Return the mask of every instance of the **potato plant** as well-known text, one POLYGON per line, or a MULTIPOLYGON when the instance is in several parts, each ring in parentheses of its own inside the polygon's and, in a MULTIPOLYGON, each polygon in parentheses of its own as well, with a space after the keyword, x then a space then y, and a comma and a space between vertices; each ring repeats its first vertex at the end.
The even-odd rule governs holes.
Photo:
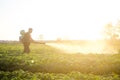
POLYGON ((30 54, 22 53, 23 49, 23 48, 22 44, 16 43, 8 43, 4 44, 0 44, 0 76, 1 80, 29 80, 27 79, 34 80, 120 80, 120 54, 91 54, 83 54, 79 53, 69 54, 57 49, 47 45, 39 44, 31 44, 30 49, 31 47, 31 51, 30 54))

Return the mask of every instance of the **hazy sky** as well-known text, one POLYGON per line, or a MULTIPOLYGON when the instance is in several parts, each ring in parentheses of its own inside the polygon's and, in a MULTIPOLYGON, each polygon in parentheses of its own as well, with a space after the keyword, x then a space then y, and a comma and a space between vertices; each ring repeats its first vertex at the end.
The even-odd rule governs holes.
POLYGON ((118 19, 120 19, 120 1, 118 0, 0 0, 0 40, 18 40, 20 35, 19 32, 22 28, 23 29, 27 31, 28 28, 31 27, 33 28, 33 32, 32 35, 34 39, 38 39, 39 35, 42 34, 44 35, 44 39, 55 39, 58 37, 73 39, 91 39, 100 38, 99 34, 101 29, 102 29, 103 25, 110 21, 114 22, 118 19))

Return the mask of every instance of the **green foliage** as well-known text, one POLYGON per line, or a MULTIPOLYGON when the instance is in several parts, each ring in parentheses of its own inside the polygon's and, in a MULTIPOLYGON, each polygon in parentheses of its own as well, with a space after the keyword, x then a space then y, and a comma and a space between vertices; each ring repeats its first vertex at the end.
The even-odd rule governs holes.
POLYGON ((63 74, 59 73, 61 74, 49 73, 43 73, 37 72, 39 73, 33 73, 26 71, 21 70, 17 70, 17 71, 10 72, 6 72, 0 71, 0 80, 120 80, 120 77, 118 75, 114 74, 110 76, 95 75, 91 74, 83 74, 79 72, 72 72, 65 74, 63 74))
POLYGON ((22 44, 0 44, 0 80, 120 80, 120 77, 117 75, 120 75, 120 54, 115 54, 111 55, 107 54, 77 54, 79 53, 73 54, 67 54, 61 51, 51 47, 47 45, 39 44, 31 44, 31 53, 29 54, 23 54, 22 52, 23 48, 22 44))

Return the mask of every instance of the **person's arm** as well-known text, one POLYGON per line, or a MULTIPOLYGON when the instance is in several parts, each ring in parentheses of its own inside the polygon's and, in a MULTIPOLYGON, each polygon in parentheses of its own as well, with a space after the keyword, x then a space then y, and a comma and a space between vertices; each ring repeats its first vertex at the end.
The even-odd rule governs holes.
POLYGON ((35 42, 32 38, 30 34, 29 33, 29 38, 30 42, 35 42))
POLYGON ((30 36, 30 40, 31 42, 35 42, 35 40, 33 40, 30 36))
POLYGON ((31 36, 30 37, 30 41, 33 43, 41 44, 45 44, 45 42, 40 42, 33 40, 31 36))

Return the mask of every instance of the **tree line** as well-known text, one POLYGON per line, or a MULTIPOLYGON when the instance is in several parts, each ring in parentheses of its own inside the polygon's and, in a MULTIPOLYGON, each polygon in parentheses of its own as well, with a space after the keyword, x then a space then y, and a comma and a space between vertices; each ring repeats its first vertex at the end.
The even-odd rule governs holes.
POLYGON ((103 31, 103 35, 106 40, 119 40, 120 38, 120 19, 119 21, 118 19, 116 24, 111 23, 111 22, 106 24, 104 27, 103 31))

